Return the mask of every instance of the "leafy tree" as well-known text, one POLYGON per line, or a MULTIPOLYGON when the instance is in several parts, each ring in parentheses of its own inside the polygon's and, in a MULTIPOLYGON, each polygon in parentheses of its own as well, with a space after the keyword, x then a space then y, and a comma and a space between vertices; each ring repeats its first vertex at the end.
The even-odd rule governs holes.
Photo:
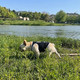
POLYGON ((39 20, 41 16, 41 14, 36 12, 34 13, 33 14, 33 19, 35 20, 39 20))
POLYGON ((77 23, 80 23, 80 15, 78 15, 77 18, 77 23))
POLYGON ((27 12, 26 17, 29 17, 31 21, 33 18, 33 13, 31 12, 27 12))
POLYGON ((71 15, 72 16, 67 16, 67 20, 66 18, 67 23, 77 23, 77 16, 71 15))
POLYGON ((49 21, 49 15, 47 14, 45 14, 45 19, 43 20, 48 21, 49 21))
POLYGON ((0 18, 16 18, 17 17, 15 13, 9 10, 4 7, 1 7, 0 5, 0 18))
POLYGON ((44 13, 42 14, 41 15, 41 20, 49 21, 49 16, 46 12, 46 14, 44 13))
POLYGON ((66 20, 67 14, 63 11, 62 10, 58 12, 55 17, 55 21, 58 23, 64 23, 66 20))

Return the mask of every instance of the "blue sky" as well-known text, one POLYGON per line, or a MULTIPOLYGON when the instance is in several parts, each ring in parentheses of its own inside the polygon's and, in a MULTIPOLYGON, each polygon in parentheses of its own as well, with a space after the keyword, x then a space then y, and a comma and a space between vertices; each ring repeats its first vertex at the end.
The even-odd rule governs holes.
POLYGON ((75 12, 80 14, 80 0, 0 0, 0 6, 5 7, 12 10, 21 11, 29 11, 36 12, 34 11, 41 12, 46 12, 50 14, 55 14, 59 11, 62 10, 68 13, 74 13, 75 12))

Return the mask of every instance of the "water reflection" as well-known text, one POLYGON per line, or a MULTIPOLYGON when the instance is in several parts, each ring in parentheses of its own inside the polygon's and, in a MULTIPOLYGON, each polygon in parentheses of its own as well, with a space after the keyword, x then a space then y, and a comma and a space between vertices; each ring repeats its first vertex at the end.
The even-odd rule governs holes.
POLYGON ((55 36, 58 37, 64 37, 65 33, 64 30, 60 29, 57 29, 56 33, 55 31, 55 36))
POLYGON ((24 26, 20 25, 22 26, 18 25, 0 25, 0 34, 16 35, 19 36, 34 36, 38 35, 41 36, 54 37, 64 37, 76 39, 80 39, 80 26, 24 26))

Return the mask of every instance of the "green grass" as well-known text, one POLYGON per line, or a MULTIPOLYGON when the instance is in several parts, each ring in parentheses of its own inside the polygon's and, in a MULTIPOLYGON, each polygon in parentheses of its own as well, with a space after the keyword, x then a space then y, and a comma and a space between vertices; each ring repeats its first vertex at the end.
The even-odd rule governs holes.
POLYGON ((0 35, 0 80, 80 80, 80 56, 70 57, 72 56, 62 56, 62 57, 60 60, 54 53, 50 58, 48 55, 48 51, 45 52, 45 54, 42 54, 39 59, 36 59, 34 54, 32 51, 28 51, 22 52, 19 50, 20 43, 21 44, 25 38, 28 41, 46 41, 55 43, 57 49, 60 54, 75 53, 73 52, 79 53, 80 51, 80 41, 78 40, 69 39, 65 38, 58 38, 42 37, 39 36, 35 37, 20 37, 14 36, 0 35))
POLYGON ((46 21, 41 20, 33 21, 29 21, 17 20, 8 20, 2 21, 1 19, 0 24, 3 25, 23 25, 36 26, 62 26, 69 25, 71 24, 58 23, 44 22, 46 21))

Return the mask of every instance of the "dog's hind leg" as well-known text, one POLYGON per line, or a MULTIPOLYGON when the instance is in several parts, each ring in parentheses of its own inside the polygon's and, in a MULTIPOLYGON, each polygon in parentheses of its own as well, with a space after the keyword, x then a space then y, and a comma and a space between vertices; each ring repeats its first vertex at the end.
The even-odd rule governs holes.
POLYGON ((46 48, 50 51, 49 55, 50 57, 52 53, 55 53, 61 58, 60 54, 58 53, 56 49, 54 44, 53 43, 49 43, 48 47, 46 48))
POLYGON ((59 57, 60 58, 61 58, 60 54, 56 51, 51 51, 49 54, 49 58, 52 54, 53 53, 55 52, 59 57))
POLYGON ((32 48, 32 51, 37 55, 35 56, 39 58, 40 54, 39 50, 39 46, 35 43, 32 48))
POLYGON ((55 47, 54 47, 52 51, 52 53, 56 53, 59 57, 60 59, 61 57, 59 53, 58 53, 55 47))
POLYGON ((60 54, 56 51, 55 53, 60 57, 58 58, 61 58, 60 54))

